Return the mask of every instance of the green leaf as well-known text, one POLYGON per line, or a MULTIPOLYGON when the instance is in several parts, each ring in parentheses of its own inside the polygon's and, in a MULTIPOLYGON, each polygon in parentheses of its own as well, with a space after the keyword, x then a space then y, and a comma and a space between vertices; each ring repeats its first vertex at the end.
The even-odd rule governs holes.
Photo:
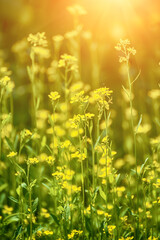
POLYGON ((2 121, 1 129, 8 123, 10 122, 11 118, 11 113, 9 113, 6 118, 2 121))
POLYGON ((32 210, 34 213, 37 209, 38 203, 39 201, 38 196, 34 201, 32 206, 32 210))
POLYGON ((103 188, 99 187, 99 192, 101 197, 106 201, 106 195, 102 189, 103 188))
POLYGON ((121 174, 118 174, 116 177, 115 182, 116 180, 116 184, 118 184, 119 180, 120 180, 121 174))
POLYGON ((137 127, 136 126, 135 134, 137 134, 139 127, 142 121, 142 115, 141 113, 140 117, 137 127))
POLYGON ((27 185, 24 181, 21 185, 21 187, 27 190, 27 185))
POLYGON ((36 104, 36 110, 38 110, 40 103, 40 98, 38 97, 36 104))
POLYGON ((55 215, 50 213, 50 215, 58 226, 60 225, 60 223, 58 219, 55 215))
POLYGON ((141 166, 140 171, 140 175, 141 175, 147 163, 149 158, 146 158, 145 161, 141 166))
POLYGON ((18 236, 22 231, 22 225, 19 225, 16 230, 12 239, 12 240, 16 240, 18 236))
POLYGON ((30 188, 33 188, 35 185, 37 181, 37 179, 33 180, 30 184, 30 188))
POLYGON ((20 221, 19 220, 19 214, 15 213, 17 214, 12 214, 6 217, 3 222, 4 222, 5 225, 8 225, 14 222, 20 221))
POLYGON ((36 153, 33 149, 33 148, 28 145, 25 145, 25 147, 29 152, 30 154, 36 156, 36 153))
POLYGON ((8 187, 8 184, 6 182, 4 185, 3 183, 0 187, 0 192, 1 192, 8 187))
POLYGON ((16 191, 18 195, 19 197, 20 195, 20 191, 21 187, 19 185, 16 190, 16 191))
POLYGON ((66 221, 68 221, 70 214, 70 207, 68 203, 64 208, 65 213, 65 217, 66 221))
POLYGON ((50 190, 50 188, 47 184, 43 183, 41 184, 44 186, 49 190, 50 190))
POLYGON ((91 218, 90 218, 86 216, 85 215, 85 220, 86 228, 88 231, 88 232, 92 233, 93 229, 92 228, 91 220, 92 222, 91 218))
POLYGON ((13 196, 9 196, 9 199, 14 202, 18 204, 19 204, 19 201, 15 198, 13 196))
POLYGON ((120 215, 120 217, 124 217, 128 211, 129 208, 128 207, 124 207, 121 212, 120 215))
POLYGON ((8 146, 11 151, 14 151, 14 148, 12 143, 8 137, 5 137, 6 142, 8 146))

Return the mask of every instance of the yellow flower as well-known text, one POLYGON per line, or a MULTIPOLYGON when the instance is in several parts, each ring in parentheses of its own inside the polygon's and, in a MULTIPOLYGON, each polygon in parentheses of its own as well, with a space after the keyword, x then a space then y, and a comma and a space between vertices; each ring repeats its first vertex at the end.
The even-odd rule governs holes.
POLYGON ((49 218, 50 216, 50 215, 47 210, 48 209, 42 208, 41 209, 41 216, 43 216, 45 218, 49 218))
POLYGON ((120 63, 123 62, 128 62, 130 58, 131 53, 133 55, 137 54, 136 53, 136 50, 132 47, 128 46, 130 45, 130 41, 127 39, 123 40, 121 38, 119 42, 115 47, 115 48, 117 51, 121 51, 123 54, 124 55, 119 57, 119 61, 120 63))
POLYGON ((159 239, 153 236, 152 238, 151 236, 147 239, 150 240, 157 240, 159 239))
POLYGON ((74 95, 71 99, 70 103, 74 103, 79 102, 81 105, 88 102, 89 96, 84 96, 84 91, 82 91, 74 95))
POLYGON ((17 152, 11 151, 13 152, 11 152, 6 156, 10 158, 17 156, 17 152))
POLYGON ((10 81, 11 80, 9 76, 4 76, 4 77, 0 79, 0 85, 1 85, 5 87, 10 81))
POLYGON ((109 104, 113 102, 112 101, 111 95, 113 92, 113 91, 106 87, 102 88, 100 88, 95 90, 92 95, 93 101, 94 102, 96 102, 97 103, 99 112, 101 112, 101 115, 104 108, 105 109, 109 110, 109 104))
POLYGON ((60 56, 62 57, 61 58, 58 63, 58 67, 61 68, 65 68, 69 71, 73 71, 77 72, 78 71, 77 58, 75 56, 67 55, 69 54, 64 54, 60 56))
POLYGON ((3 214, 8 214, 9 215, 13 212, 13 208, 6 205, 4 205, 4 207, 2 211, 3 214))
POLYGON ((46 47, 48 44, 46 39, 45 32, 39 33, 39 32, 36 34, 29 34, 28 39, 27 37, 28 42, 30 42, 34 47, 39 46, 46 47))
POLYGON ((107 226, 109 234, 112 235, 113 235, 113 232, 116 227, 115 225, 109 225, 107 226))
POLYGON ((73 239, 75 235, 76 237, 77 235, 77 237, 83 233, 83 231, 74 229, 75 230, 72 230, 71 234, 68 234, 68 239, 73 239))
POLYGON ((104 211, 102 210, 97 210, 97 214, 100 215, 104 215, 104 211))
POLYGON ((33 158, 28 158, 27 164, 33 165, 31 164, 36 164, 40 161, 35 157, 33 158))
POLYGON ((52 100, 50 101, 55 101, 60 98, 60 97, 59 93, 55 91, 56 92, 52 92, 47 96, 52 100))
POLYGON ((49 236, 47 235, 53 235, 53 231, 46 230, 45 232, 44 230, 44 235, 45 235, 49 236))

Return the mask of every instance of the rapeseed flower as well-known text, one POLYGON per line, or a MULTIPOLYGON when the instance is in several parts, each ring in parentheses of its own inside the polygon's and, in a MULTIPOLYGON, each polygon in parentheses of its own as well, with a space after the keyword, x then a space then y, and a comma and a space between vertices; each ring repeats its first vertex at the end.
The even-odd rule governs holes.
POLYGON ((10 158, 17 156, 17 152, 11 151, 13 152, 11 152, 6 156, 10 158))

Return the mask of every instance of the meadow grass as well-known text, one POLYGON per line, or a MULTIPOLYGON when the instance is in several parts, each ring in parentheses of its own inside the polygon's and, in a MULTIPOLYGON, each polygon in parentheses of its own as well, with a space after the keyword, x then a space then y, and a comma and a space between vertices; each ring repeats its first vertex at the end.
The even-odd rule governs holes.
POLYGON ((20 239, 24 240, 41 239, 67 240, 72 239, 122 240, 141 239, 155 240, 160 239, 160 169, 159 156, 160 140, 159 129, 160 125, 159 114, 159 106, 160 88, 152 89, 147 93, 153 109, 153 115, 147 114, 143 116, 139 102, 136 110, 136 89, 133 84, 139 80, 140 73, 137 69, 136 77, 132 75, 130 59, 137 53, 128 39, 122 40, 115 47, 120 53, 119 63, 123 65, 126 77, 123 85, 120 106, 122 116, 117 116, 114 100, 114 92, 106 86, 93 89, 82 81, 81 70, 82 64, 80 56, 80 40, 82 32, 78 16, 86 14, 85 10, 80 6, 75 5, 68 9, 74 17, 74 30, 66 34, 68 41, 68 51, 73 54, 61 53, 64 36, 58 35, 53 37, 54 56, 50 67, 46 68, 45 63, 51 59, 51 53, 45 33, 30 34, 24 41, 28 41, 27 50, 30 54, 30 66, 26 66, 31 96, 28 106, 31 118, 30 124, 26 126, 22 123, 23 129, 19 129, 14 123, 14 106, 13 95, 15 88, 11 73, 2 60, 0 64, 0 180, 0 233, 1 239, 20 239), (120 123, 123 129, 120 141, 123 157, 117 150, 114 141, 119 135, 117 131, 120 123), (47 74, 50 83, 46 88, 45 74, 47 74))

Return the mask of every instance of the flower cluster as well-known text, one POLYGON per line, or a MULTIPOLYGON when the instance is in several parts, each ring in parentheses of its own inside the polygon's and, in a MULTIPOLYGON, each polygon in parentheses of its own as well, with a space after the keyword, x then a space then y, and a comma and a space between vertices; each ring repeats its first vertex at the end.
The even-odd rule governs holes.
POLYGON ((35 158, 28 158, 27 163, 29 165, 37 164, 39 162, 38 158, 34 157, 35 158))
POLYGON ((38 47, 36 46, 46 47, 48 44, 46 39, 45 32, 39 33, 39 32, 36 34, 29 34, 28 39, 27 37, 28 42, 29 42, 33 45, 31 46, 38 47))
POLYGON ((56 92, 52 92, 47 96, 51 99, 52 103, 60 98, 60 97, 59 93, 55 91, 56 92))
POLYGON ((17 156, 17 152, 11 151, 13 152, 11 152, 6 156, 10 158, 17 156))
POLYGON ((88 102, 89 98, 89 96, 84 96, 84 91, 82 91, 74 95, 71 99, 70 103, 80 103, 80 105, 84 105, 83 104, 88 102))
POLYGON ((137 54, 136 53, 136 49, 135 51, 134 47, 130 47, 130 41, 127 39, 124 40, 120 39, 120 41, 115 48, 117 51, 121 51, 123 54, 123 56, 120 56, 119 61, 120 62, 128 62, 130 58, 131 53, 133 55, 137 54))
POLYGON ((58 63, 58 67, 60 68, 64 68, 68 71, 72 71, 76 72, 78 71, 77 58, 75 56, 67 55, 69 54, 64 54, 60 56, 62 57, 61 58, 58 63))
POLYGON ((78 237, 79 236, 84 232, 82 230, 78 230, 74 229, 75 230, 72 230, 71 234, 68 234, 68 239, 73 239, 76 235, 78 237))
POLYGON ((71 120, 70 118, 71 127, 74 128, 79 128, 81 123, 86 122, 84 123, 88 124, 88 121, 92 119, 94 116, 94 114, 90 113, 86 113, 85 115, 77 114, 79 115, 74 115, 74 116, 71 120))

